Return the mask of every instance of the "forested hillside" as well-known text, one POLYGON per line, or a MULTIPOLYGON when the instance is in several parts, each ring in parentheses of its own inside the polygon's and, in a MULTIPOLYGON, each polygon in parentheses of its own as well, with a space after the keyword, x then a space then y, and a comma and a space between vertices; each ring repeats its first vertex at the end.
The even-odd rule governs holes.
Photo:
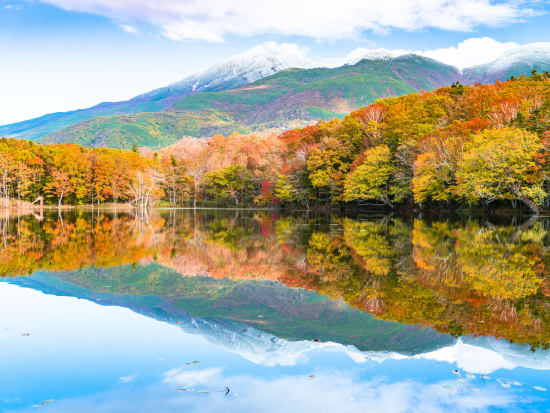
POLYGON ((548 155, 550 132, 550 75, 534 73, 530 76, 490 85, 463 86, 459 83, 433 91, 382 99, 341 119, 337 118, 279 134, 215 136, 208 139, 186 139, 156 152, 144 149, 140 152, 101 148, 92 149, 72 144, 39 145, 14 139, 0 140, 0 197, 32 200, 43 193, 51 202, 83 203, 128 200, 147 207, 160 199, 176 204, 204 203, 218 205, 297 206, 307 208, 338 204, 359 207, 374 205, 390 208, 435 203, 441 205, 469 205, 498 203, 502 206, 528 206, 533 212, 550 205, 550 162, 548 155))

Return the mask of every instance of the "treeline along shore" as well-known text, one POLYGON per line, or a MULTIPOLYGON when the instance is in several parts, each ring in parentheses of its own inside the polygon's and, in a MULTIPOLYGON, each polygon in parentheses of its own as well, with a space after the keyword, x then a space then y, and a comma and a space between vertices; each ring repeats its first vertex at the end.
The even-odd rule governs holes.
POLYGON ((135 148, 131 151, 107 148, 90 148, 72 144, 55 144, 43 145, 13 138, 0 138, 0 207, 6 208, 39 199, 56 206, 86 204, 129 203, 140 208, 149 208, 159 204, 179 206, 245 206, 312 209, 327 206, 362 208, 373 206, 388 208, 436 206, 446 208, 461 206, 500 206, 529 209, 536 214, 550 205, 550 74, 534 72, 530 75, 492 84, 465 86, 458 83, 429 92, 384 98, 345 117, 278 134, 216 136, 202 139, 185 138, 173 145, 157 150, 135 148))

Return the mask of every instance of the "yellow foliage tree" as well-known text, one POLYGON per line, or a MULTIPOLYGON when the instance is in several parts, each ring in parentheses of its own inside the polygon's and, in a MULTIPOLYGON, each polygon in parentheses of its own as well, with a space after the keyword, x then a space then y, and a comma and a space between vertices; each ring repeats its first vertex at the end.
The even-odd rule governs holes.
POLYGON ((456 175, 458 194, 470 202, 475 203, 482 201, 488 203, 496 200, 505 199, 521 201, 535 213, 539 213, 539 206, 542 202, 546 194, 542 186, 543 180, 541 165, 537 162, 537 155, 543 148, 540 138, 535 134, 519 129, 509 128, 489 129, 475 135, 465 146, 465 151, 456 175))
POLYGON ((379 145, 364 152, 362 156, 362 161, 353 172, 348 175, 345 181, 343 199, 347 202, 359 200, 377 200, 388 206, 392 206, 390 199, 390 180, 394 171, 390 148, 386 145, 379 145))

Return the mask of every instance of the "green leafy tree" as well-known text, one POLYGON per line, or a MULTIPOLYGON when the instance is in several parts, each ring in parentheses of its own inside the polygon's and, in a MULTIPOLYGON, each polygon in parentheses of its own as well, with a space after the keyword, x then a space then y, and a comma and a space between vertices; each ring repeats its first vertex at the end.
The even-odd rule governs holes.
POLYGON ((253 178, 249 171, 244 167, 240 165, 232 165, 225 168, 207 173, 204 177, 206 192, 216 200, 226 201, 233 200, 238 206, 251 197, 254 186, 253 178))
POLYGON ((345 181, 343 199, 347 202, 361 200, 377 200, 388 206, 393 206, 390 200, 390 181, 395 168, 393 167, 390 148, 386 145, 380 145, 373 148, 369 149, 363 154, 361 163, 347 177, 345 181))
POLYGON ((312 149, 307 160, 307 168, 312 186, 319 189, 328 189, 331 201, 339 194, 341 186, 341 178, 348 172, 351 165, 351 155, 352 147, 348 142, 342 141, 334 137, 327 137, 322 140, 320 146, 312 149))
POLYGON ((488 202, 507 199, 521 201, 535 213, 539 213, 539 206, 547 195, 542 186, 543 179, 541 166, 537 160, 537 155, 543 148, 540 138, 536 134, 513 128, 502 128, 498 129, 489 129, 477 134, 465 146, 463 158, 459 163, 459 168, 456 175, 457 181, 457 193, 474 204, 480 201, 488 202))

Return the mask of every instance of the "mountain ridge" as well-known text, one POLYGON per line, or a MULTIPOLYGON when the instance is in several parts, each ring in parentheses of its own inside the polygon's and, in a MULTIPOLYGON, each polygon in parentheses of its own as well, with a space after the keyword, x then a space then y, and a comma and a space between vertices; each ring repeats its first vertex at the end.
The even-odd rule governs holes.
POLYGON ((21 122, 0 126, 0 136, 11 136, 46 143, 71 142, 91 146, 108 146, 128 148, 134 145, 158 148, 168 145, 184 137, 203 137, 215 134, 248 133, 267 130, 283 130, 289 127, 304 126, 312 122, 340 116, 383 97, 433 89, 459 81, 466 84, 478 82, 489 83, 536 70, 550 70, 550 43, 537 43, 511 50, 493 62, 460 70, 453 66, 413 53, 400 53, 379 49, 366 51, 361 55, 346 58, 349 62, 341 66, 321 65, 303 57, 300 50, 268 42, 229 59, 203 72, 121 102, 104 102, 86 109, 54 113, 21 122), (312 83, 312 77, 318 76, 319 84, 312 83))
POLYGON ((407 94, 421 90, 432 90, 458 80, 461 76, 456 68, 425 57, 410 54, 389 59, 362 60, 354 65, 346 65, 334 68, 321 67, 308 69, 289 68, 237 88, 214 91, 207 90, 174 99, 170 107, 156 113, 148 112, 99 117, 71 125, 56 132, 33 138, 42 143, 74 142, 87 146, 106 146, 130 148, 134 145, 158 148, 171 144, 185 136, 202 137, 216 134, 247 133, 269 130, 282 130, 336 117, 342 117, 351 111, 384 97, 407 94))

